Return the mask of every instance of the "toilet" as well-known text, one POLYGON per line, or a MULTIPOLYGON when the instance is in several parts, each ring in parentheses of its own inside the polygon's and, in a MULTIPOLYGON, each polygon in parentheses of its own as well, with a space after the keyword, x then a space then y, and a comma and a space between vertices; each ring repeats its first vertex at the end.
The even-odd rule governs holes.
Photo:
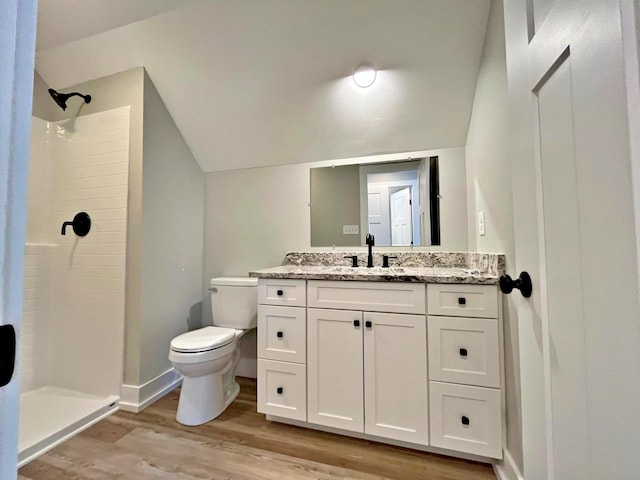
POLYGON ((212 278, 210 284, 213 325, 179 335, 170 342, 169 359, 177 371, 183 376, 183 380, 176 418, 179 423, 191 426, 203 424, 219 416, 238 395, 240 388, 235 381, 235 371, 240 355, 238 344, 240 337, 257 326, 257 278, 233 277, 212 278))

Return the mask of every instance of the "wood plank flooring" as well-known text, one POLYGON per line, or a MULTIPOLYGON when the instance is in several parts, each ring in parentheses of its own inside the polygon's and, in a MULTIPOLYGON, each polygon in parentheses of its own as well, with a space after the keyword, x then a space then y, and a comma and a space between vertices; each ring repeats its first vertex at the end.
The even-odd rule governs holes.
POLYGON ((19 470, 19 480, 94 480, 117 479, 149 480, 166 479, 189 480, 315 480, 345 479, 360 480, 496 480, 492 468, 488 465, 431 454, 270 422, 256 412, 255 380, 240 378, 241 393, 234 403, 217 420, 198 427, 186 427, 175 421, 179 390, 173 392, 138 414, 120 412, 102 421, 19 470))

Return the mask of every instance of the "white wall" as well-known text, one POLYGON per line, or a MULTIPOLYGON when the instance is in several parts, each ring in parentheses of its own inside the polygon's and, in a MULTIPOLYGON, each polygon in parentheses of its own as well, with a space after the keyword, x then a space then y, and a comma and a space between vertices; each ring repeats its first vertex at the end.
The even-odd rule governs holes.
POLYGON ((47 314, 50 286, 54 284, 51 280, 50 265, 54 247, 52 235, 48 234, 47 228, 52 212, 51 152, 49 147, 47 122, 36 117, 32 117, 27 200, 27 229, 24 262, 23 317, 21 336, 19 343, 19 372, 21 381, 20 388, 23 393, 46 384, 48 368, 51 362, 51 350, 49 346, 51 315, 47 314))
POLYGON ((172 368, 167 356, 170 342, 176 335, 200 327, 202 298, 204 195, 204 178, 202 172, 177 128, 149 77, 145 73, 144 88, 144 126, 142 196, 142 243, 140 342, 140 385, 172 368))
MULTIPOLYGON (((508 154, 509 130, 509 117, 505 52, 503 7, 502 0, 492 0, 490 15, 466 145, 466 157, 468 200, 469 250, 473 251, 505 253, 508 268, 512 274, 515 263, 515 252, 513 222, 512 177, 511 160, 508 154), (484 210, 486 235, 478 235, 477 213, 484 210)), ((522 471, 522 446, 518 333, 517 318, 511 297, 505 296, 504 322, 505 342, 505 363, 507 430, 507 449, 518 467, 522 471)))
MULTIPOLYGON (((125 383, 138 384, 140 367, 140 335, 139 331, 141 266, 142 167, 143 157, 143 119, 144 69, 139 67, 58 90, 63 92, 76 91, 93 95, 91 104, 84 104, 80 98, 74 97, 69 101, 67 110, 63 111, 56 106, 52 112, 54 116, 46 120, 63 120, 126 106, 130 107, 130 133, 128 215, 127 236, 127 289, 125 315, 126 319, 125 332, 125 360, 124 375, 125 383)), ((47 107, 47 102, 56 105, 45 90, 49 87, 43 81, 35 84, 33 97, 39 112, 51 112, 47 107)))
MULTIPOLYGON (((251 270, 279 265, 288 250, 330 250, 330 248, 310 248, 310 213, 308 205, 310 198, 309 170, 313 167, 328 166, 342 161, 329 161, 219 172, 205 175, 205 208, 203 285, 207 285, 210 278, 217 276, 245 276, 251 270)), ((449 192, 441 202, 442 235, 443 247, 423 247, 430 250, 466 250, 466 191, 464 159, 464 148, 455 148, 421 152, 410 152, 412 158, 435 155, 439 156, 441 192, 449 192)), ((246 336, 241 344, 242 358, 239 368, 239 375, 255 376, 255 336, 246 336)), ((212 324, 209 299, 206 295, 203 307, 203 324, 212 324)), ((345 247, 341 250, 365 250, 365 247, 345 247)), ((364 158, 359 160, 364 163, 371 160, 364 158)))
MULTIPOLYGON (((65 88, 60 91, 78 91, 92 95, 91 104, 84 104, 77 97, 71 98, 67 112, 55 109, 56 119, 65 119, 111 109, 125 105, 130 106, 130 154, 128 174, 129 190, 128 196, 125 329, 125 362, 123 383, 130 386, 140 386, 171 367, 167 357, 170 339, 176 334, 198 326, 201 317, 199 306, 203 293, 202 281, 203 177, 181 135, 144 69, 140 67, 65 88)), ((41 92, 34 92, 34 98, 47 99, 41 92)), ((39 88, 47 88, 43 81, 39 88)))
POLYGON ((28 207, 28 228, 25 261, 25 334, 20 343, 23 391, 48 384, 101 396, 118 395, 122 376, 124 346, 125 269, 129 146, 129 107, 114 110, 80 117, 72 120, 50 123, 34 118, 33 122, 28 207), (92 229, 86 237, 77 237, 69 227, 65 236, 60 235, 61 223, 72 220, 78 211, 86 211, 92 219, 92 229))

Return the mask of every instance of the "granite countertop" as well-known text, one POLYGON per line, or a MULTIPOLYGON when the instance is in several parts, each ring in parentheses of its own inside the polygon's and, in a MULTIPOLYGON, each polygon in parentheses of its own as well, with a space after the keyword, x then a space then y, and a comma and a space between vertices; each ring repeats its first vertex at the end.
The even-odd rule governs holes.
POLYGON ((487 284, 497 284, 499 277, 498 272, 484 271, 474 267, 458 266, 392 266, 386 269, 379 266, 371 268, 340 265, 297 265, 288 264, 280 266, 248 272, 251 277, 278 279, 305 279, 328 280, 367 281, 403 282, 438 283, 487 284))
POLYGON ((414 252, 411 257, 398 255, 399 265, 393 265, 387 269, 377 266, 371 268, 363 267, 352 267, 344 263, 351 261, 342 259, 346 253, 333 254, 299 253, 288 253, 281 266, 251 271, 248 276, 262 278, 283 278, 313 280, 341 280, 383 282, 458 283, 485 285, 496 285, 504 268, 504 256, 496 254, 456 253, 427 252, 417 256, 414 252))

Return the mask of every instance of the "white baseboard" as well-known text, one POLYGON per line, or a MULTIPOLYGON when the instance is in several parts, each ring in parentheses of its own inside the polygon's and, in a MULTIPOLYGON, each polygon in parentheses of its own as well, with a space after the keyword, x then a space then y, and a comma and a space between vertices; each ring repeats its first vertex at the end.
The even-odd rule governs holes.
POLYGON ((504 449, 504 458, 502 462, 496 462, 493 466, 498 480, 525 480, 515 462, 508 451, 504 449))
POLYGON ((121 387, 121 394, 119 403, 120 409, 130 412, 138 413, 148 406, 176 388, 182 384, 182 376, 173 368, 172 368, 140 386, 123 384, 121 387))

